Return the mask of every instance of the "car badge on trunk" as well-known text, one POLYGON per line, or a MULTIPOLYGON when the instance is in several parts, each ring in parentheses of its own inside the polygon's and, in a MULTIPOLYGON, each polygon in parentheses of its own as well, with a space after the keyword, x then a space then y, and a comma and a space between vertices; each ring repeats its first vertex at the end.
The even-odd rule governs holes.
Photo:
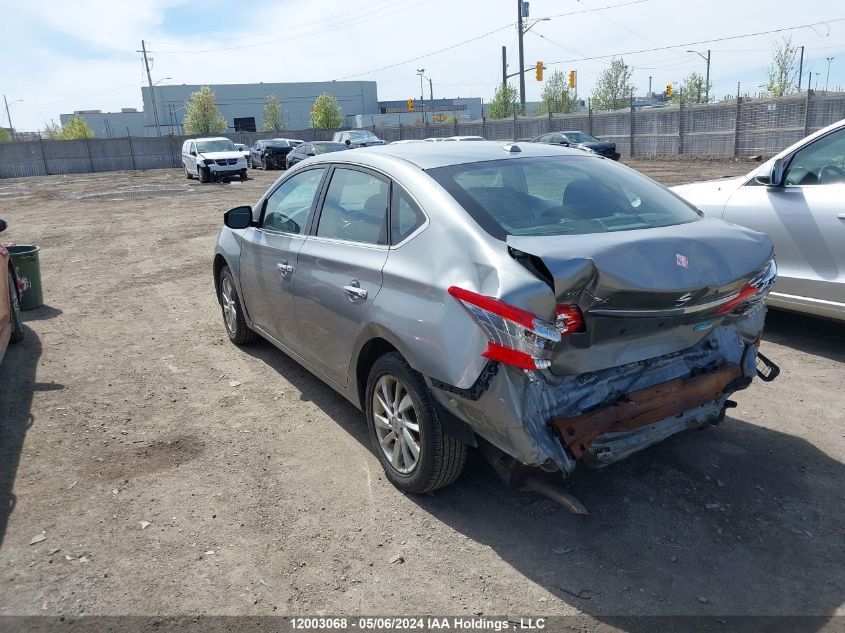
POLYGON ((687 256, 677 253, 676 254, 676 264, 681 267, 688 268, 689 264, 689 261, 687 256))

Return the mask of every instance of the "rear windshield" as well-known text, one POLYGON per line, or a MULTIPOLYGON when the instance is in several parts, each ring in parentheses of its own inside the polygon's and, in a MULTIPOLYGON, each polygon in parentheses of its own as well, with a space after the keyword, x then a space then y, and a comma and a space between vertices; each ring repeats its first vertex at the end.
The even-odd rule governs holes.
POLYGON ((581 132, 567 132, 563 134, 571 142, 575 143, 596 142, 600 140, 588 134, 581 132))
POLYGON ((197 147, 197 151, 203 153, 214 152, 237 151, 233 141, 226 139, 218 139, 220 140, 203 141, 197 142, 196 147, 197 147))
POLYGON ((691 222, 701 218, 699 212, 663 187, 632 170, 608 160, 584 156, 568 156, 519 159, 515 158, 435 168, 427 172, 456 199, 485 230, 496 238, 504 240, 507 235, 560 235, 597 233, 652 228, 691 222))

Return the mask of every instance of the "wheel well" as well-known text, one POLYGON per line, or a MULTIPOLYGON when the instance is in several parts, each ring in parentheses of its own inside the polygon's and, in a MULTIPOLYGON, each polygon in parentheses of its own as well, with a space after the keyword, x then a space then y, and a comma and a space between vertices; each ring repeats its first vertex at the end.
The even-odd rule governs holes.
POLYGON ((214 280, 216 295, 219 302, 220 292, 220 274, 223 267, 227 265, 225 258, 221 254, 216 254, 214 260, 213 268, 214 280))
POLYGON ((356 371, 356 381, 360 404, 362 409, 365 407, 365 391, 368 378, 371 368, 378 358, 388 353, 397 351, 395 347, 386 340, 382 338, 375 338, 368 341, 362 348, 358 356, 356 371))
POLYGON ((13 288, 18 299, 20 301, 21 292, 19 286, 18 288, 19 279, 17 275, 17 272, 10 258, 8 265, 8 273, 11 274, 12 279, 13 283, 13 288))

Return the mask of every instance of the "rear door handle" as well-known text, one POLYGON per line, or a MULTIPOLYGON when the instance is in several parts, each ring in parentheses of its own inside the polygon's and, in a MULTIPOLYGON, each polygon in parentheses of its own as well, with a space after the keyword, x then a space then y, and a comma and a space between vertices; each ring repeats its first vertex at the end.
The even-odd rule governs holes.
POLYGON ((289 265, 288 264, 286 259, 281 262, 277 263, 277 268, 282 276, 286 277, 293 272, 293 266, 289 265))
POLYGON ((343 289, 352 303, 359 303, 365 301, 368 295, 368 291, 360 287, 360 283, 357 279, 353 279, 349 284, 344 286, 343 289))

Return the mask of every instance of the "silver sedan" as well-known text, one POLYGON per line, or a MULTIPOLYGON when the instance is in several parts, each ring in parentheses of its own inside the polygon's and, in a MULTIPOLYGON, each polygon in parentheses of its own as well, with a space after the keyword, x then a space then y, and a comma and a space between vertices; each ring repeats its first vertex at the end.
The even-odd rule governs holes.
POLYGON ((811 135, 783 151, 756 170, 743 177, 683 185, 672 189, 707 214, 766 233, 776 247, 780 278, 767 300, 771 306, 845 321, 845 119, 811 135))
POLYGON ((766 295, 777 274, 771 242, 762 234, 706 217, 660 185, 611 160, 577 150, 531 144, 482 142, 394 144, 309 157, 275 182, 253 207, 237 207, 226 212, 214 256, 214 278, 227 334, 239 346, 263 337, 292 357, 365 412, 374 449, 390 481, 404 492, 425 492, 442 487, 459 476, 469 447, 479 447, 509 482, 525 481, 526 466, 568 475, 578 465, 602 467, 684 430, 721 423, 732 392, 747 387, 755 376, 766 295))

